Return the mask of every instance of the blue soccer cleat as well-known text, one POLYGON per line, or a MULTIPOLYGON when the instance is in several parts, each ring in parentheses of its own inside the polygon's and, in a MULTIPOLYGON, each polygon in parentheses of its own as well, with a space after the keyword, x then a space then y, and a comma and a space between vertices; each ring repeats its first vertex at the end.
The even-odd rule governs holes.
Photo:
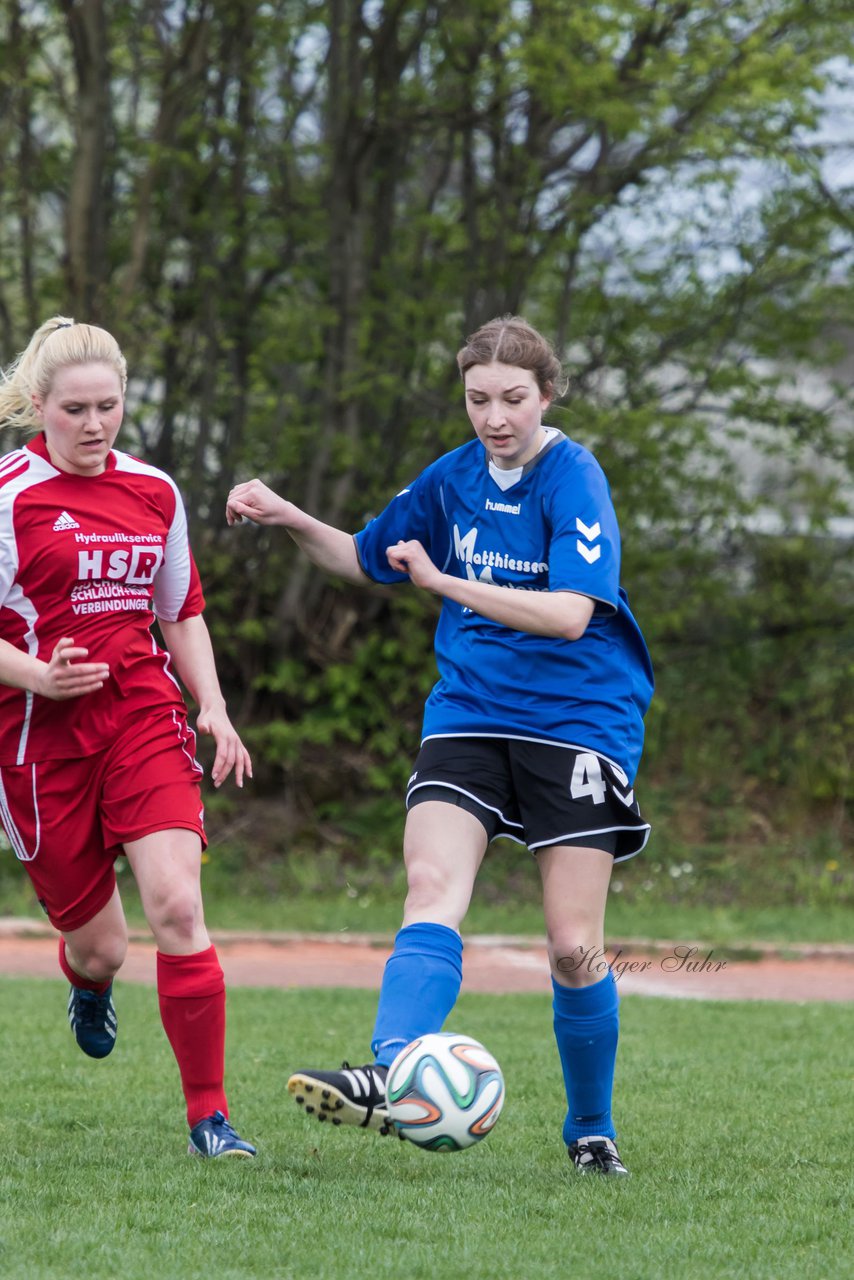
POLYGON ((193 1127, 189 1136, 188 1154, 204 1158, 216 1158, 227 1156, 254 1157, 256 1153, 256 1148, 239 1137, 221 1111, 217 1111, 210 1116, 206 1117, 193 1127))
POLYGON ((100 1059, 110 1054, 114 1046, 117 1033, 117 1019, 112 997, 112 983, 102 994, 71 986, 67 1009, 69 1023, 80 1048, 90 1057, 100 1059))

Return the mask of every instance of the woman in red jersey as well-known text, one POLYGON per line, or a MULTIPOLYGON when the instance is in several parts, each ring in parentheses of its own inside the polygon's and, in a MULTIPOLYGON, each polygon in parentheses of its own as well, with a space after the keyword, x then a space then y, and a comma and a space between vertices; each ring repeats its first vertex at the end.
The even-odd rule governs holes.
POLYGON ((162 1021, 179 1066, 190 1129, 189 1152, 204 1157, 256 1154, 230 1127, 224 1085, 225 993, 222 970, 205 925, 199 879, 205 835, 195 739, 173 665, 199 707, 196 726, 217 744, 211 778, 218 788, 233 770, 238 787, 251 775, 251 760, 228 716, 202 611, 205 600, 188 541, 184 508, 175 484, 165 473, 113 447, 123 418, 127 366, 115 338, 101 328, 55 316, 42 325, 0 382, 0 423, 37 430, 30 442, 0 458, 0 818, 13 850, 26 867, 42 906, 60 935, 59 964, 71 985, 67 1015, 79 1046, 92 1058, 109 1055, 117 1034, 111 984, 126 955, 127 929, 113 863, 123 853, 132 869, 157 947, 157 984, 162 1021), (156 617, 166 648, 160 648, 150 629, 156 617))

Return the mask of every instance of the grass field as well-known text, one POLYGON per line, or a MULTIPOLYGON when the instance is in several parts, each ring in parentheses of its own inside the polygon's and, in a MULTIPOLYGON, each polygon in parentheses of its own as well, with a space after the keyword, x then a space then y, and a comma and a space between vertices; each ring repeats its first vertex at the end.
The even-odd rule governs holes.
MULTIPOLYGON (((718 950, 757 941, 776 944, 835 943, 850 944, 854 934, 854 909, 849 902, 806 902, 794 904, 751 902, 748 892, 727 905, 708 903, 699 894, 674 902, 653 891, 633 899, 611 892, 605 929, 608 939, 643 938, 702 942, 718 950)), ((317 882, 295 887, 230 870, 225 874, 217 865, 215 859, 202 869, 207 919, 210 928, 244 930, 394 933, 399 926, 404 892, 401 875, 377 875, 369 887, 359 884, 330 889, 317 882)), ((543 935, 543 921, 536 870, 529 866, 522 886, 497 885, 488 870, 480 876, 464 927, 465 933, 543 935)), ((26 876, 18 864, 8 863, 0 874, 0 914, 43 919, 26 876)), ((145 926, 133 878, 125 871, 120 877, 127 915, 135 926, 145 926)))
POLYGON ((717 1004, 624 998, 617 1095, 621 1150, 634 1175, 618 1185, 576 1177, 560 1143, 562 1098, 547 997, 464 995, 452 1025, 482 1039, 504 1065, 508 1101, 496 1131, 480 1146, 459 1155, 432 1155, 379 1135, 320 1127, 296 1109, 283 1086, 295 1067, 363 1060, 375 1002, 371 992, 234 990, 229 997, 229 1083, 233 1118, 241 1133, 259 1144, 257 1160, 205 1163, 187 1158, 177 1073, 159 1023, 152 989, 118 986, 119 1044, 111 1059, 94 1063, 78 1052, 65 1022, 63 982, 8 979, 0 981, 0 1067, 5 1086, 0 1132, 0 1275, 6 1280, 174 1280, 258 1278, 265 1280, 564 1280, 570 1275, 608 1280, 836 1280, 854 1274, 850 1235, 850 1139, 842 1120, 850 1101, 854 1007, 825 1005, 717 1004))
MULTIPOLYGON (((655 830, 644 853, 614 868, 605 929, 610 939, 646 938, 704 943, 716 949, 750 943, 850 943, 854 935, 854 868, 847 854, 852 836, 840 817, 835 823, 806 820, 771 831, 734 814, 727 807, 689 819, 676 804, 658 796, 653 806, 655 830)), ((400 925, 405 880, 400 853, 402 806, 391 796, 342 822, 307 822, 307 828, 292 832, 293 818, 280 799, 253 797, 251 804, 209 790, 205 799, 210 843, 202 873, 208 924, 215 929, 393 933, 400 925)), ((539 877, 533 860, 521 846, 500 840, 492 845, 481 869, 464 932, 543 935, 539 877)), ((28 879, 0 834, 0 915, 40 915, 28 879)), ((130 920, 142 924, 135 886, 124 860, 118 860, 119 879, 130 920)))

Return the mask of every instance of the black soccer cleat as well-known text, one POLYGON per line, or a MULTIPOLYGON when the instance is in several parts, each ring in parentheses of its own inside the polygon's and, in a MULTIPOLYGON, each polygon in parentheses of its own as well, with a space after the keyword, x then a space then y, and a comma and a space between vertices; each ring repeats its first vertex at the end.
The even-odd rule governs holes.
POLYGON ((322 1122, 330 1120, 333 1125, 345 1124, 374 1129, 384 1134, 395 1132, 387 1116, 385 1083, 389 1068, 375 1064, 352 1067, 345 1060, 338 1071, 303 1071, 294 1073, 288 1081, 287 1088, 299 1106, 322 1122))
POLYGON ((622 1162, 613 1139, 603 1136, 588 1136, 580 1139, 570 1144, 567 1149, 569 1157, 576 1169, 583 1174, 595 1173, 604 1176, 629 1176, 629 1172, 622 1162))

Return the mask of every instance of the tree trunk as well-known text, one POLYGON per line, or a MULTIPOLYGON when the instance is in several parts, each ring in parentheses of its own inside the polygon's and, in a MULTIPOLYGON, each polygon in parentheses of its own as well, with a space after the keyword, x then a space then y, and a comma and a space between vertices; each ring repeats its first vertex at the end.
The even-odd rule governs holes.
POLYGON ((62 0, 72 47, 77 86, 74 120, 75 148, 69 187, 66 221, 66 254, 65 271, 69 310, 78 318, 93 322, 102 319, 103 291, 108 269, 105 236, 105 174, 110 113, 110 90, 106 15, 102 0, 62 0))

